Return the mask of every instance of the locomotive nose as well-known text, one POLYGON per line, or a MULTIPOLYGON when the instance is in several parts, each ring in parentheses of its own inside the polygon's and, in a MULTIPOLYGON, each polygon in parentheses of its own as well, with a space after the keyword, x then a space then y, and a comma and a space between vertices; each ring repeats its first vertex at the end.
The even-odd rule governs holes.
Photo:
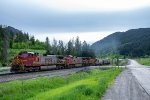
POLYGON ((15 65, 20 65, 22 61, 21 60, 19 57, 15 57, 13 60, 12 64, 15 65))

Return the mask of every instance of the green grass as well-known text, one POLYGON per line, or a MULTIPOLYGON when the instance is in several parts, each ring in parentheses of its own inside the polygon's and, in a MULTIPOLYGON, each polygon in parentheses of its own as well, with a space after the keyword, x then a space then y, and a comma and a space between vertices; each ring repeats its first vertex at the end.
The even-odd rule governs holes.
POLYGON ((124 59, 120 61, 119 66, 124 66, 128 64, 128 60, 126 59, 124 59))
POLYGON ((150 58, 141 58, 137 59, 137 60, 140 64, 150 66, 150 58))
MULTIPOLYGON (((124 66, 128 64, 128 60, 126 59, 121 59, 123 60, 119 60, 119 66, 124 66)), ((116 66, 117 66, 117 62, 115 58, 113 61, 113 64, 111 59, 110 62, 111 60, 111 65, 116 66)))
POLYGON ((109 69, 104 69, 106 70, 98 69, 92 70, 84 72, 81 72, 69 75, 64 77, 42 78, 27 80, 22 80, 5 83, 1 83, 0 86, 0 100, 9 100, 11 99, 16 100, 20 100, 20 99, 24 100, 28 99, 29 100, 99 100, 105 92, 109 85, 110 86, 111 85, 113 81, 118 75, 122 70, 123 69, 111 68, 109 69))

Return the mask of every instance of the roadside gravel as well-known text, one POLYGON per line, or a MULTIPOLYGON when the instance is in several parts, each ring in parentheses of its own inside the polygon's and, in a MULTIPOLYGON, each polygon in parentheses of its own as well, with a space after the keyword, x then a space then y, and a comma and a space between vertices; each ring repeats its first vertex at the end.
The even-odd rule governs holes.
POLYGON ((116 79, 113 85, 108 89, 106 93, 102 99, 103 100, 150 100, 150 67, 138 64, 135 60, 129 60, 129 65, 126 66, 127 69, 122 72, 116 79))
POLYGON ((141 86, 135 77, 134 77, 129 69, 127 69, 121 73, 117 78, 115 81, 115 83, 108 89, 106 93, 102 99, 103 100, 150 100, 150 97, 146 92, 141 86))

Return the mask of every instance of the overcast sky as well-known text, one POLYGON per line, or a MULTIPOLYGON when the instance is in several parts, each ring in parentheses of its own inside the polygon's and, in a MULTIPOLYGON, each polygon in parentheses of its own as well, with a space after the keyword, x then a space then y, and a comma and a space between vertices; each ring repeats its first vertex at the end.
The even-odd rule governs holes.
POLYGON ((112 32, 121 31, 125 31, 129 29, 138 28, 143 28, 150 27, 150 0, 94 0, 0 0, 0 24, 7 25, 11 26, 33 35, 40 40, 44 41, 46 36, 48 36, 52 41, 55 36, 56 39, 60 39, 66 41, 74 37, 79 36, 82 41, 85 40, 89 43, 92 43, 103 38, 104 37, 112 33, 112 32))

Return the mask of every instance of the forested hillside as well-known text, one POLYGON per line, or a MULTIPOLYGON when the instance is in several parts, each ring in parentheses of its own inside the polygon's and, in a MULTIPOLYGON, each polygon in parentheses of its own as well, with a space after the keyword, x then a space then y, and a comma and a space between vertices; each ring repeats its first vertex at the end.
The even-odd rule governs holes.
POLYGON ((36 52, 49 54, 62 55, 68 55, 79 56, 88 57, 86 56, 94 57, 94 52, 90 49, 90 45, 86 42, 87 41, 81 42, 78 36, 75 40, 74 38, 69 40, 68 43, 64 44, 65 43, 61 40, 52 39, 48 37, 45 40, 45 42, 42 42, 27 33, 21 31, 10 26, 8 26, 0 25, 0 65, 2 64, 3 66, 6 65, 11 62, 13 58, 18 52, 23 51, 32 51, 36 52), (51 44, 50 41, 50 40, 53 40, 51 44))
POLYGON ((2 26, 1 24, 0 29, 0 36, 1 40, 5 41, 4 40, 8 41, 8 44, 9 48, 14 49, 44 49, 44 43, 40 42, 39 40, 35 40, 34 36, 29 36, 29 34, 21 31, 10 26, 2 26))
POLYGON ((141 56, 150 55, 150 28, 142 28, 138 29, 132 29, 125 32, 116 32, 108 36, 103 39, 92 44, 92 46, 91 46, 93 50, 94 50, 96 54, 103 54, 114 53, 118 53, 122 55, 132 56, 133 57, 137 57, 141 56))

